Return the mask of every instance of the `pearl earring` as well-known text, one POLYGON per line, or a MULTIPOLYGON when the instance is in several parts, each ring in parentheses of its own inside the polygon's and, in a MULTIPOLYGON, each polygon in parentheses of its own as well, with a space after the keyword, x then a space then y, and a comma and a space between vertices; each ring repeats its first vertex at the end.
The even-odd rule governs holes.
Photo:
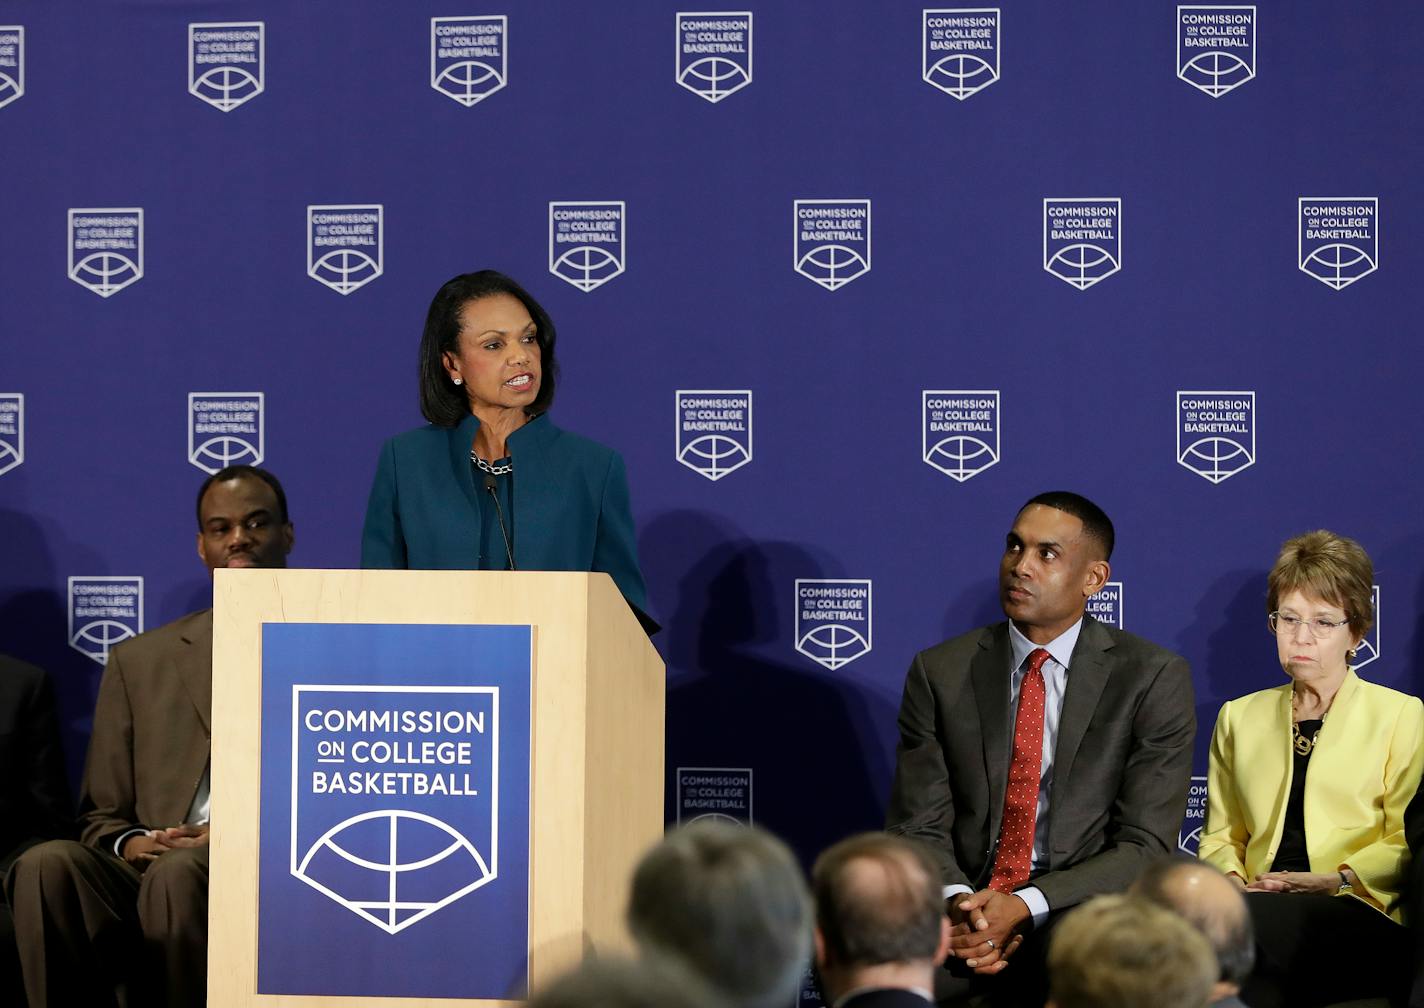
POLYGON ((453 379, 453 383, 457 386, 463 385, 463 379, 457 376, 453 379))

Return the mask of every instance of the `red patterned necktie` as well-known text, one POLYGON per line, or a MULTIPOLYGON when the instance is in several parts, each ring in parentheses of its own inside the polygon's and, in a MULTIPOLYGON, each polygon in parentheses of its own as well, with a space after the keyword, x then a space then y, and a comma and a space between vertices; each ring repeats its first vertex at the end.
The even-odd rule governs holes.
POLYGON ((1031 653, 1021 687, 1015 725, 1012 759, 1009 770, 1000 837, 993 869, 987 888, 1007 893, 1027 880, 1030 875, 1037 805, 1040 783, 1044 722, 1045 685, 1041 669, 1050 656, 1048 651, 1040 647, 1031 653))

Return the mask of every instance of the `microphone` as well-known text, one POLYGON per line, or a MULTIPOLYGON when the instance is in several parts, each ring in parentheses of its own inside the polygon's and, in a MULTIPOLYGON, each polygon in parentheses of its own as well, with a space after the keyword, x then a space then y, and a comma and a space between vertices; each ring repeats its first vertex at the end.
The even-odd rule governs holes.
POLYGON ((490 473, 485 473, 483 479, 484 488, 489 494, 496 509, 498 522, 509 565, 508 569, 512 571, 517 569, 513 556, 510 538, 506 526, 497 490, 497 481, 494 475, 490 473))

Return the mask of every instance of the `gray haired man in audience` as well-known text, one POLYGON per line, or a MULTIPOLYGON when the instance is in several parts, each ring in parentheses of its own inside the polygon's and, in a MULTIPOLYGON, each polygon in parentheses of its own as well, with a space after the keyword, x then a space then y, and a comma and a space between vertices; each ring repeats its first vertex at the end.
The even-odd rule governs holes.
POLYGON ((812 888, 816 911, 815 948, 823 995, 834 1008, 927 1008, 933 999, 934 974, 949 952, 950 922, 944 912, 938 865, 917 842, 883 833, 866 833, 842 841, 821 854, 812 871, 812 888))
POLYGON ((1241 986, 1254 968, 1255 950, 1253 931, 1244 898, 1238 887, 1213 866, 1181 859, 1164 859, 1148 868, 1128 891, 1179 915, 1211 942, 1220 971, 1209 1002, 1214 1008, 1246 1008, 1238 996, 1241 986))
POLYGON ((1137 896, 1107 895, 1094 898, 1068 913, 1051 935, 1048 954, 1050 993, 1048 1008, 1202 1008, 1207 1004, 1219 969, 1208 941, 1179 916, 1137 896))
POLYGON ((799 866, 784 844, 763 830, 708 821, 676 829, 645 855, 635 871, 627 916, 630 931, 645 957, 666 956, 679 962, 738 1008, 788 1008, 795 998, 810 959, 811 929, 810 899, 799 866))

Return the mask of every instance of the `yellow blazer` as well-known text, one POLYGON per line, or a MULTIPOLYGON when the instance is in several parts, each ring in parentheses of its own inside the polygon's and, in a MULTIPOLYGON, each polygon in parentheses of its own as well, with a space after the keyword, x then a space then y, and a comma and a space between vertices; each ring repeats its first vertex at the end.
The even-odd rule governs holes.
MULTIPOLYGON (((1424 706, 1418 698, 1358 678, 1351 668, 1333 702, 1309 763, 1304 799, 1304 821, 1311 871, 1328 874, 1350 867, 1358 878, 1354 895, 1400 922, 1399 899, 1409 861, 1402 816, 1424 773, 1424 706)), ((1248 880, 1270 870, 1280 843, 1293 772, 1290 683, 1224 703, 1216 723, 1210 751, 1207 822, 1199 846, 1199 857, 1226 872, 1234 872, 1248 880)))

